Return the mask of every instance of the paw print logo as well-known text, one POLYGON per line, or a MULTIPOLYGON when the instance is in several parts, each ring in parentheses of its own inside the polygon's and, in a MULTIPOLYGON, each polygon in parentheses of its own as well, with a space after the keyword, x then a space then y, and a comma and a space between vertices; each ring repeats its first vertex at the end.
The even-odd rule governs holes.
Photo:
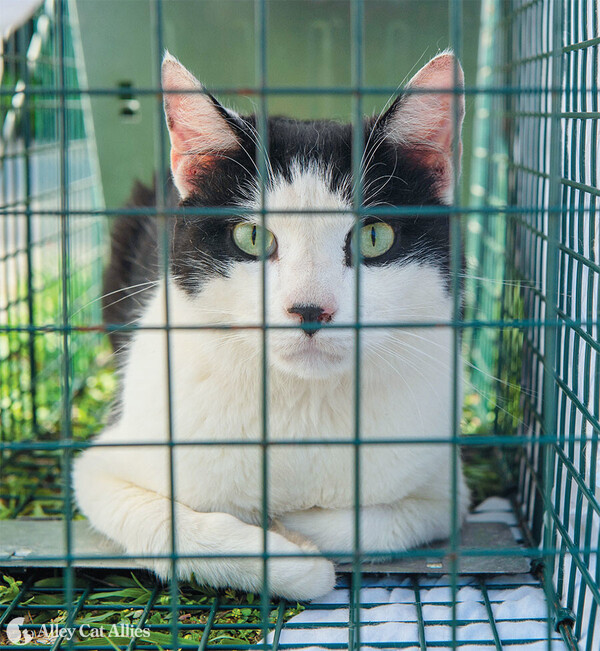
POLYGON ((28 644, 33 638, 31 631, 21 628, 25 621, 24 617, 15 617, 7 624, 6 633, 8 640, 13 644, 28 644))

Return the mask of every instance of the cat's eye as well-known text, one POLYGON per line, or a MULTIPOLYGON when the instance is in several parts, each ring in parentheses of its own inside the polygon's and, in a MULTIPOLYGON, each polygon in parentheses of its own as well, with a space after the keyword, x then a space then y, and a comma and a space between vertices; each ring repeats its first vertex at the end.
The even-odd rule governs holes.
POLYGON ((387 252, 393 245, 395 237, 394 229, 390 225, 383 222, 374 222, 363 226, 360 231, 360 245, 361 255, 365 258, 375 258, 380 256, 387 252))
POLYGON ((273 254, 276 248, 277 244, 276 240, 272 232, 264 228, 259 225, 248 222, 243 222, 236 225, 233 230, 233 239, 238 248, 247 254, 254 257, 260 257, 264 251, 265 256, 268 257, 273 254))

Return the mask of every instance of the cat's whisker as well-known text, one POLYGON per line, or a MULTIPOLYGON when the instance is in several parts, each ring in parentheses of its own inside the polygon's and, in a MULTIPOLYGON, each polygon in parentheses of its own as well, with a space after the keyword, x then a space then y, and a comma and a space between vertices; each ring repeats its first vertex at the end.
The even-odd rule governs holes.
POLYGON ((471 280, 475 280, 496 285, 502 285, 512 287, 534 289, 540 289, 537 285, 533 284, 530 280, 526 281, 515 281, 489 277, 479 276, 465 272, 456 274, 460 277, 471 280))
MULTIPOLYGON (((104 294, 98 297, 93 299, 81 307, 69 317, 72 318, 90 306, 112 295, 120 293, 129 291, 131 289, 135 289, 139 287, 144 287, 148 289, 158 284, 159 281, 148 281, 136 284, 123 287, 113 291, 104 294)), ((132 295, 127 296, 123 298, 127 298, 132 295)))
MULTIPOLYGON (((419 376, 423 378, 431 389, 433 391, 435 390, 431 382, 425 375, 418 365, 414 363, 407 357, 403 357, 399 355, 396 355, 397 359, 398 359, 404 364, 416 372, 419 376)), ((374 347, 380 350, 386 354, 390 352, 388 347, 383 344, 378 342, 374 347)), ((402 376, 399 370, 395 369, 400 376, 402 376)), ((388 363, 394 368, 392 364, 388 359, 388 363)))
MULTIPOLYGON (((364 181, 365 175, 368 169, 372 169, 372 162, 383 143, 387 142, 387 135, 383 129, 378 139, 374 144, 371 152, 368 159, 361 168, 362 170, 361 180, 364 181)), ((397 163, 397 156, 396 159, 393 172, 395 171, 397 163)))
POLYGON ((142 332, 136 328, 129 330, 125 330, 127 328, 129 328, 135 324, 139 321, 139 316, 137 316, 125 323, 115 324, 124 329, 122 332, 128 334, 128 339, 120 346, 114 349, 114 357, 118 360, 123 352, 131 345, 131 337, 137 332, 142 332))
MULTIPOLYGON (((497 395, 489 394, 473 384, 467 379, 463 377, 463 383, 465 387, 481 396, 485 400, 493 400, 495 403, 497 408, 504 413, 514 419, 515 419, 515 414, 503 408, 499 403, 497 395)), ((525 424, 523 420, 516 418, 516 423, 523 425, 525 424)), ((404 363, 407 363, 406 359, 400 356, 397 357, 404 363)), ((444 368, 448 368, 445 364, 444 368)), ((416 370, 416 369, 413 365, 413 369, 416 370)))
POLYGON ((372 130, 363 149, 359 168, 361 172, 360 183, 364 182, 366 172, 369 168, 374 156, 381 144, 381 143, 385 141, 385 135, 383 132, 379 134, 378 138, 372 146, 370 151, 369 147, 374 130, 372 130), (368 151, 368 159, 364 158, 367 156, 368 151))
MULTIPOLYGON (((383 191, 388 184, 389 184, 392 179, 397 180, 405 184, 408 183, 400 177, 399 177, 392 173, 392 174, 383 175, 372 181, 370 183, 367 188, 369 189, 381 180, 386 179, 384 184, 378 188, 378 191, 383 191)), ((365 193, 366 195, 368 191, 366 188, 365 193)), ((369 206, 374 205, 374 204, 369 203, 369 206)))
MULTIPOLYGON (((408 349, 430 359, 443 367, 444 369, 452 371, 454 367, 450 364, 446 364, 439 359, 430 355, 423 350, 410 345, 405 342, 398 342, 404 350, 408 349)), ((487 400, 492 398, 496 398, 496 407, 512 418, 515 418, 515 414, 505 409, 500 405, 498 403, 496 394, 493 396, 488 394, 468 381, 467 379, 463 378, 463 382, 482 397, 487 400)), ((403 360, 404 358, 391 349, 389 351, 392 355, 396 354, 399 359, 403 360)), ((520 424, 525 424, 523 420, 517 419, 520 424)))
MULTIPOLYGON (((360 183, 364 185, 365 175, 367 170, 371 168, 372 162, 377 152, 381 146, 386 140, 385 133, 382 132, 378 139, 373 146, 372 150, 367 161, 361 164, 361 170, 360 183)), ((362 193, 366 196, 366 190, 362 193)), ((356 188, 353 190, 356 191, 356 188)), ((395 165, 394 170, 395 172, 395 165)))
MULTIPOLYGON (((512 383, 487 372, 465 359, 461 362, 481 373, 487 377, 510 388, 514 388, 519 390, 526 395, 528 395, 533 398, 537 397, 537 392, 530 391, 518 384, 512 383)), ((405 334, 425 341, 428 345, 431 344, 445 350, 443 345, 407 329, 405 334)))
MULTIPOLYGON (((378 312, 378 317, 385 317, 390 316, 394 317, 394 323, 404 324, 405 318, 415 315, 421 315, 431 322, 432 318, 432 311, 436 308, 436 304, 428 300, 421 302, 411 302, 410 309, 405 306, 389 308, 382 307, 378 312)), ((360 320, 365 323, 385 323, 385 320, 379 318, 376 322, 372 318, 368 321, 364 319, 360 320)))
MULTIPOLYGON (((153 287, 145 287, 132 293, 129 293, 114 301, 103 306, 104 311, 105 310, 125 300, 128 300, 152 288, 153 287)), ((153 283, 156 284, 158 283, 153 283)))
MULTIPOLYGON (((401 86, 398 86, 396 90, 387 100, 379 113, 373 123, 374 127, 370 130, 369 135, 363 149, 360 164, 360 169, 364 171, 368 166, 370 161, 365 164, 365 156, 374 133, 378 132, 377 126, 379 125, 383 116, 395 99, 401 86)), ((374 149, 384 140, 386 135, 384 130, 382 129, 379 134, 379 142, 376 142, 372 149, 374 149)), ((369 159, 372 160, 372 154, 369 159)))
POLYGON ((272 167, 272 162, 256 128, 252 125, 248 123, 249 130, 249 134, 256 147, 262 152, 267 174, 267 180, 261 179, 265 188, 268 181, 271 184, 276 176, 272 167))
POLYGON ((419 405, 413 390, 410 385, 407 381, 402 375, 399 370, 395 368, 391 362, 382 355, 378 353, 375 349, 372 349, 371 352, 387 364, 401 379, 403 383, 406 387, 410 393, 412 397, 420 418, 422 427, 425 427, 423 416, 419 405))
MULTIPOLYGON (((220 153, 219 156, 220 158, 231 161, 239 166, 245 171, 247 171, 243 164, 239 161, 231 157, 224 154, 225 153, 220 153)), ((240 145, 240 148, 246 153, 248 158, 251 162, 255 169, 258 174, 261 174, 254 160, 246 150, 243 146, 240 145)))

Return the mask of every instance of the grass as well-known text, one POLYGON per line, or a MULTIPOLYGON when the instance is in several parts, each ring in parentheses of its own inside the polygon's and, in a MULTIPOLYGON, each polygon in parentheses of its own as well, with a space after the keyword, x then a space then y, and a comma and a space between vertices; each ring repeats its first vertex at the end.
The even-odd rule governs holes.
MULTIPOLYGON (((471 492, 473 507, 491 496, 503 494, 506 489, 505 482, 499 469, 498 450, 492 446, 470 445, 465 445, 462 449, 463 470, 467 484, 471 492)), ((476 392, 466 394, 464 403, 461 424, 461 431, 465 439, 469 436, 485 436, 493 433, 495 414, 492 407, 484 403, 482 396, 476 392)))
MULTIPOLYGON (((62 450, 41 450, 4 452, 0 474, 0 520, 18 517, 63 517, 64 492, 61 475, 62 450)), ((71 434, 74 439, 85 440, 99 432, 105 422, 116 387, 116 377, 109 358, 107 345, 103 342, 87 355, 87 362, 91 375, 74 390, 71 401, 71 434)), ((60 401, 38 408, 38 432, 25 437, 24 440, 32 438, 39 442, 60 440, 63 422, 61 405, 60 401)), ((52 395, 58 389, 41 387, 47 395, 52 395)), ((24 427, 24 431, 33 431, 33 427, 29 421, 24 427)), ((18 418, 23 416, 20 404, 18 418)))
MULTIPOLYGON (((103 636, 96 639, 78 636, 76 646, 88 647, 108 644, 117 647, 130 644, 132 630, 138 628, 147 631, 140 639, 141 643, 157 649, 171 648, 172 640, 171 630, 172 620, 171 595, 168 588, 161 588, 145 574, 137 573, 87 577, 85 573, 79 573, 75 585, 76 601, 86 590, 88 594, 74 621, 75 628, 102 630, 103 636), (150 602, 153 606, 146 612, 146 607, 150 602)), ((177 599, 178 646, 197 648, 209 618, 211 625, 207 641, 211 645, 238 645, 245 646, 256 644, 263 636, 260 603, 255 595, 228 590, 219 592, 191 585, 179 587, 177 599), (211 617, 211 608, 217 599, 218 605, 211 617)), ((32 644, 47 644, 53 641, 48 634, 66 625, 68 613, 64 607, 63 580, 61 576, 38 579, 26 592, 13 616, 25 617, 24 627, 33 633, 32 644)), ((5 574, 0 580, 0 606, 10 604, 22 588, 23 580, 5 574)), ((269 616, 269 628, 273 629, 282 608, 284 621, 304 610, 301 604, 272 604, 269 616)), ((4 632, 0 632, 0 646, 8 645, 8 640, 4 632)))

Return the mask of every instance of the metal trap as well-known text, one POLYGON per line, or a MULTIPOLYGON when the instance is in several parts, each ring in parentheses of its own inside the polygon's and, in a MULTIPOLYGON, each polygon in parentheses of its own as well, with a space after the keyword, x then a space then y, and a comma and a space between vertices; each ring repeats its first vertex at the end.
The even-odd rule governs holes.
POLYGON ((597 650, 600 640, 598 441, 600 434, 600 178, 598 170, 600 35, 599 8, 596 0, 431 0, 427 3, 385 0, 334 2, 249 0, 189 2, 82 0, 47 0, 17 28, 2 37, 0 92, 0 576, 0 645, 28 648, 159 649, 418 649, 597 650), (354 120, 392 95, 409 45, 423 52, 421 36, 430 43, 450 45, 463 56, 467 73, 466 101, 474 120, 464 149, 468 159, 461 204, 451 211, 456 286, 463 249, 467 265, 464 313, 458 307, 450 325, 460 336, 472 388, 458 425, 462 405, 455 405, 453 450, 464 449, 471 484, 480 500, 492 494, 511 494, 524 544, 514 542, 514 524, 473 519, 449 540, 394 555, 388 563, 373 565, 359 559, 340 568, 340 585, 327 599, 309 606, 270 601, 266 593, 261 596, 201 590, 198 586, 161 585, 76 518, 69 482, 72 458, 102 426, 115 385, 114 370, 109 366, 98 301, 108 222, 119 213, 131 160, 139 164, 142 175, 166 168, 154 121, 162 120, 155 75, 164 46, 190 43, 190 57, 208 43, 217 84, 239 99, 252 95, 259 110, 319 117, 345 115, 354 120), (96 638, 53 636, 54 630, 121 625, 128 627, 96 638), (124 55, 112 61, 140 79, 106 77, 112 65, 97 65, 99 51, 110 58, 109 49, 124 55), (220 53, 227 39, 248 69, 234 66, 220 53))

